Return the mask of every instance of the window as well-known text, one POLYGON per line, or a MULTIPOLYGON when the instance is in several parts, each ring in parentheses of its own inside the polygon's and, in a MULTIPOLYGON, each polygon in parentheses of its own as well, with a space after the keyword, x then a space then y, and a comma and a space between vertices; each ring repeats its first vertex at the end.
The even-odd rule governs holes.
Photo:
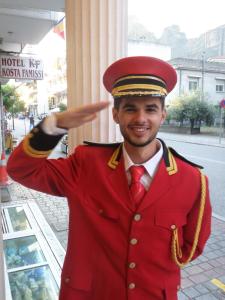
POLYGON ((224 90, 224 85, 218 84, 216 86, 216 92, 223 92, 224 90))
POLYGON ((189 91, 194 91, 198 89, 198 80, 196 79, 197 80, 192 79, 190 80, 189 81, 189 91))
POLYGON ((219 79, 217 79, 216 82, 216 92, 219 93, 224 92, 224 88, 225 80, 219 79))

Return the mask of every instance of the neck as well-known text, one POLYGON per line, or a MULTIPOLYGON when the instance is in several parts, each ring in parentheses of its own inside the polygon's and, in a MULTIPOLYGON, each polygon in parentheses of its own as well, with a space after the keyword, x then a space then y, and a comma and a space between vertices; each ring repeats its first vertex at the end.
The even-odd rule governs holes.
POLYGON ((136 147, 132 145, 131 145, 125 141, 124 140, 124 145, 127 152, 132 161, 136 164, 140 164, 144 163, 153 157, 159 149, 159 144, 157 141, 157 139, 154 139, 151 143, 143 147, 136 147))

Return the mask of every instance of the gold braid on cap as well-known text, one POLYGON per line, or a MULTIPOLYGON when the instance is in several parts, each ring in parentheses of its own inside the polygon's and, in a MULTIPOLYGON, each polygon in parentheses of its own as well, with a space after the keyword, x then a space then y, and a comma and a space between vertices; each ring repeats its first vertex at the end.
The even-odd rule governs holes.
POLYGON ((178 228, 176 227, 173 229, 172 234, 172 243, 171 245, 172 257, 174 261, 177 265, 178 267, 182 268, 191 261, 197 247, 203 219, 204 211, 206 199, 206 179, 203 173, 199 170, 200 171, 201 181, 201 192, 200 205, 198 217, 197 221, 196 230, 194 235, 194 239, 192 247, 189 256, 186 261, 182 262, 181 263, 182 255, 182 251, 179 244, 178 233, 178 228))
POLYGON ((114 83, 113 88, 111 93, 114 98, 116 98, 128 95, 136 95, 140 96, 145 95, 153 95, 161 97, 162 96, 166 96, 167 94, 166 86, 165 82, 161 79, 157 77, 148 75, 129 75, 131 76, 127 76, 120 78, 114 83))

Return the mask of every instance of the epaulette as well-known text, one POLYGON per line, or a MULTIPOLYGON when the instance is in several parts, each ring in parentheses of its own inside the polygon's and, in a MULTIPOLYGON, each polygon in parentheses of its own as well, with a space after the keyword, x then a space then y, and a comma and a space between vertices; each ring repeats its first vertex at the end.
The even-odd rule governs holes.
POLYGON ((121 143, 99 143, 87 141, 83 141, 83 144, 90 146, 101 147, 111 147, 115 148, 119 146, 121 143))
POLYGON ((177 157, 183 161, 195 167, 202 169, 205 167, 202 166, 197 164, 190 161, 175 151, 173 148, 169 147, 168 146, 169 151, 176 157, 177 157))

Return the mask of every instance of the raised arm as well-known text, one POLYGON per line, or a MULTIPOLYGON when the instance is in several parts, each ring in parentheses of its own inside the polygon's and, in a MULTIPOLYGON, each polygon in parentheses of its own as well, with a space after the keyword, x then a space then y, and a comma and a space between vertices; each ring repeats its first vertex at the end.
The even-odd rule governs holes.
POLYGON ((70 186, 72 177, 75 184, 79 176, 81 161, 81 153, 79 156, 79 151, 65 159, 46 159, 68 129, 78 127, 95 119, 98 112, 107 107, 110 103, 106 101, 84 106, 76 109, 70 109, 64 112, 56 114, 53 118, 50 116, 45 119, 32 129, 32 130, 22 141, 9 157, 7 168, 10 177, 16 181, 30 188, 40 191, 59 196, 65 196, 66 185, 70 186), (52 124, 51 117, 53 121, 53 126, 52 124), (66 130, 62 131, 62 128, 66 130))

